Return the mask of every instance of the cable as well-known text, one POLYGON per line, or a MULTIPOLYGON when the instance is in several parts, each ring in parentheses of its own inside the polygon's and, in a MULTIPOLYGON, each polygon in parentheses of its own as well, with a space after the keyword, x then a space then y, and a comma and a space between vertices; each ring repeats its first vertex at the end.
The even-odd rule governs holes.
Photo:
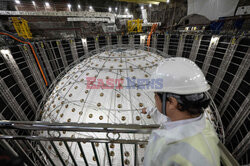
POLYGON ((22 43, 27 44, 28 44, 31 49, 36 61, 38 66, 43 78, 46 85, 47 87, 48 85, 45 75, 39 62, 38 58, 32 45, 30 42, 24 41, 21 40, 16 37, 14 37, 14 36, 7 33, 1 32, 0 31, 0 35, 5 35, 11 37, 11 38, 16 40, 22 43))

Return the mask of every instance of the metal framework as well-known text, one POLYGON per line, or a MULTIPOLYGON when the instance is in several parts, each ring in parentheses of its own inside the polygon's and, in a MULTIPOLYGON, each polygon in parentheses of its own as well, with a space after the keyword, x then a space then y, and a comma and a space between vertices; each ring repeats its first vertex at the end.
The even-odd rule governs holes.
POLYGON ((14 27, 18 35, 18 36, 22 37, 26 39, 32 39, 32 33, 30 31, 30 27, 29 29, 28 23, 25 19, 18 17, 12 17, 11 20, 14 27))
MULTIPOLYGON (((125 144, 129 144, 134 145, 135 152, 133 157, 135 161, 133 165, 138 165, 137 156, 138 146, 142 144, 147 144, 147 140, 129 139, 120 139, 119 135, 124 133, 135 134, 150 134, 153 129, 159 128, 159 125, 145 125, 111 124, 107 124, 75 123, 54 123, 42 122, 12 121, 0 121, 0 129, 11 130, 15 129, 22 130, 26 130, 34 134, 30 136, 22 135, 12 135, 8 134, 0 135, 0 140, 12 140, 10 141, 22 140, 28 143, 29 146, 34 154, 34 160, 28 157, 27 153, 23 151, 26 157, 25 160, 27 162, 39 163, 43 165, 55 165, 55 164, 48 152, 43 146, 41 142, 49 142, 59 157, 62 165, 67 165, 61 154, 61 153, 55 145, 55 142, 63 142, 74 165, 78 165, 74 156, 71 151, 69 147, 69 142, 76 142, 78 145, 78 147, 82 153, 83 159, 86 165, 88 165, 88 159, 84 156, 86 150, 82 148, 82 142, 91 144, 93 152, 95 156, 96 165, 100 165, 101 158, 98 157, 96 150, 95 143, 105 144, 106 149, 106 153, 108 156, 109 165, 112 165, 109 145, 114 143, 120 145, 121 160, 122 165, 126 164, 126 160, 124 160, 124 154, 123 147, 125 144), (102 132, 107 133, 106 137, 100 138, 81 138, 63 137, 59 136, 57 137, 53 136, 45 137, 37 135, 38 131, 45 131, 49 133, 51 131, 62 131, 85 132, 102 132), (109 133, 113 133, 118 134, 118 137, 114 139, 109 137, 109 133), (31 142, 36 145, 34 148, 30 145, 31 142), (42 156, 39 154, 44 154, 42 156)), ((239 165, 235 159, 231 155, 224 146, 224 145, 220 143, 219 146, 221 150, 221 161, 228 166, 235 166, 239 165)))
MULTIPOLYGON (((155 52, 164 57, 169 57, 168 53, 176 52, 181 56, 182 51, 177 52, 179 49, 185 51, 186 48, 190 48, 189 59, 202 63, 204 72, 214 77, 214 81, 211 85, 211 95, 215 102, 219 108, 220 113, 226 133, 226 145, 241 163, 245 164, 249 161, 246 157, 249 152, 249 130, 248 126, 249 120, 249 105, 250 101, 249 94, 249 80, 245 79, 249 71, 249 51, 250 46, 248 42, 242 43, 243 39, 248 41, 249 37, 241 36, 226 36, 222 35, 221 37, 230 37, 229 41, 218 41, 214 46, 210 45, 212 38, 217 36, 209 34, 182 34, 185 35, 193 35, 194 40, 192 45, 185 46, 187 40, 179 40, 178 33, 177 37, 173 37, 176 33, 164 34, 163 52, 157 50, 157 42, 152 44, 154 48, 150 48, 150 51, 155 52), (242 62, 238 64, 233 62, 236 53, 244 56, 238 58, 242 62), (238 70, 234 73, 228 69, 234 65, 238 70), (210 64, 214 61, 221 61, 220 65, 214 64, 210 64), (211 68, 218 70, 218 73, 212 73, 211 68), (236 102, 240 96, 242 99, 240 104, 236 102), (215 53, 223 55, 220 57, 215 57, 215 53), (227 44, 228 46, 222 48, 221 44, 227 44), (198 60, 201 56, 205 57, 204 60, 198 60), (233 77, 231 81, 228 81, 228 76, 233 77), (224 89, 223 85, 228 85, 228 88, 224 89), (226 50, 222 54, 220 50, 226 50), (207 36, 211 36, 208 40, 207 36), (182 48, 184 44, 185 49, 182 48), (204 49, 204 47, 209 49, 204 49)), ((97 48, 101 41, 98 42, 83 38, 80 44, 85 53, 80 59, 78 55, 79 50, 74 44, 70 46, 70 39, 65 39, 67 44, 62 40, 36 42, 35 45, 38 52, 50 78, 51 84, 55 85, 57 79, 60 79, 64 73, 64 68, 67 68, 66 72, 76 64, 98 52, 102 52, 109 49, 117 48, 119 45, 112 45, 116 43, 125 48, 131 48, 142 49, 147 51, 147 47, 140 45, 140 38, 136 35, 128 35, 128 45, 124 44, 120 45, 120 37, 105 35, 106 45, 101 48, 97 48), (68 58, 75 59, 73 63, 68 63, 68 58), (72 57, 71 52, 75 52, 78 56, 72 57), (59 61, 63 61, 63 67, 59 66, 59 61), (55 56, 59 53, 56 52, 58 48, 60 56, 55 56), (98 50, 91 50, 96 47, 98 50), (112 42, 113 37, 116 42, 112 42)), ((39 77, 33 69, 31 64, 33 60, 27 58, 21 61, 19 57, 26 56, 29 50, 25 50, 22 46, 13 46, 14 50, 17 48, 18 52, 11 49, 11 54, 16 56, 8 58, 0 54, 2 59, 1 65, 5 65, 10 73, 6 75, 6 71, 1 68, 1 97, 5 99, 4 102, 12 112, 16 119, 26 120, 24 115, 19 113, 26 108, 21 108, 22 104, 16 101, 17 95, 10 90, 9 83, 6 78, 9 76, 13 77, 15 82, 11 86, 15 86, 19 87, 21 92, 31 109, 37 110, 38 104, 34 105, 35 98, 30 90, 31 86, 27 83, 26 79, 20 71, 19 64, 28 63, 27 68, 32 71, 30 77, 34 78, 34 82, 37 86, 38 90, 42 92, 43 87, 39 83, 39 77)), ((52 89, 49 89, 44 96, 48 96, 52 89)), ((3 106, 2 110, 6 110, 7 106, 3 106)), ((77 40, 73 40, 76 45, 77 40)), ((5 115, 1 115, 2 120, 5 115)))

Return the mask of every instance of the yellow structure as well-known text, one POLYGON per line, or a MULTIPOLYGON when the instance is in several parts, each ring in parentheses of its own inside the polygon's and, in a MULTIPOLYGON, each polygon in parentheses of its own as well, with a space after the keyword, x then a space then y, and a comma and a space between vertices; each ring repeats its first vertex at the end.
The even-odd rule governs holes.
POLYGON ((129 34, 130 33, 136 32, 135 33, 137 32, 139 32, 137 33, 142 32, 142 26, 143 20, 139 19, 135 20, 128 20, 127 25, 129 34))
POLYGON ((28 23, 25 19, 18 17, 11 17, 11 20, 13 25, 15 29, 18 34, 18 36, 22 37, 26 39, 31 39, 32 37, 32 33, 31 33, 29 28, 28 23))

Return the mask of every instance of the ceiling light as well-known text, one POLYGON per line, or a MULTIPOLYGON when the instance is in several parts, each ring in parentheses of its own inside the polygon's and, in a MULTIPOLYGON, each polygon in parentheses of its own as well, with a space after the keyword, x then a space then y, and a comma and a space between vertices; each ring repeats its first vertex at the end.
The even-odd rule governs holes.
POLYGON ((1 51, 0 49, 1 54, 5 55, 8 54, 9 55, 10 54, 10 50, 8 49, 2 49, 1 51))
POLYGON ((51 7, 50 6, 49 2, 45 2, 45 6, 47 7, 51 7))
POLYGON ((152 7, 152 4, 149 4, 149 7, 152 7))
POLYGON ((20 4, 20 1, 19 0, 15 0, 16 5, 17 4, 20 4))
POLYGON ((165 1, 168 3, 171 1, 169 0, 165 1))
POLYGON ((67 5, 69 9, 71 8, 71 4, 69 4, 67 5))
POLYGON ((109 12, 113 11, 112 10, 111 6, 110 8, 109 6, 109 12))

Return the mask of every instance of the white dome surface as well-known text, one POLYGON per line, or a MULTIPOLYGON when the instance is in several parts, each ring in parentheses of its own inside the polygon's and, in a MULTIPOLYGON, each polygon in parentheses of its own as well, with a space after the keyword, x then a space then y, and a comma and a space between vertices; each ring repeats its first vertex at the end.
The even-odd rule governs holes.
MULTIPOLYGON (((140 113, 143 107, 150 107, 154 106, 154 93, 143 90, 145 84, 137 81, 142 80, 149 79, 153 71, 157 66, 156 64, 164 58, 154 53, 138 50, 114 49, 109 51, 97 54, 81 62, 72 68, 58 83, 50 96, 44 107, 42 117, 42 121, 53 122, 66 122, 89 123, 142 124, 155 124, 151 117, 140 113), (101 81, 97 79, 102 79, 105 84, 106 80, 119 79, 119 81, 124 81, 120 90, 118 85, 111 89, 92 89, 87 87, 88 77, 95 77, 98 81, 88 86, 98 85, 101 81), (136 79, 137 87, 128 87, 132 84, 128 84, 127 78, 136 79)), ((89 133, 67 132, 61 132, 61 137, 88 138, 88 137, 101 138, 106 138, 106 133, 89 133)), ((121 165, 120 147, 119 144, 109 144, 109 148, 113 165, 121 165)), ((134 161, 134 145, 124 145, 123 148, 125 165, 133 165, 134 161)), ((101 165, 108 165, 108 158, 105 144, 95 144, 99 160, 101 165)), ((81 143, 83 148, 89 165, 96 165, 94 154, 90 143, 81 143)), ((78 165, 85 165, 77 143, 68 142, 70 148, 75 158, 78 165)), ((55 142, 56 146, 61 153, 63 158, 68 165, 73 165, 73 163, 63 143, 64 142, 55 142)), ((56 165, 61 165, 60 161, 50 144, 45 143, 45 148, 48 148, 51 156, 56 165)), ((142 165, 142 160, 145 148, 144 144, 138 147, 137 165, 142 165)), ((135 136, 134 134, 124 134, 119 138, 123 139, 132 138, 146 138, 150 135, 135 136)), ((58 135, 58 133, 51 132, 50 135, 58 135)), ((41 135, 48 136, 44 131, 41 135)))

